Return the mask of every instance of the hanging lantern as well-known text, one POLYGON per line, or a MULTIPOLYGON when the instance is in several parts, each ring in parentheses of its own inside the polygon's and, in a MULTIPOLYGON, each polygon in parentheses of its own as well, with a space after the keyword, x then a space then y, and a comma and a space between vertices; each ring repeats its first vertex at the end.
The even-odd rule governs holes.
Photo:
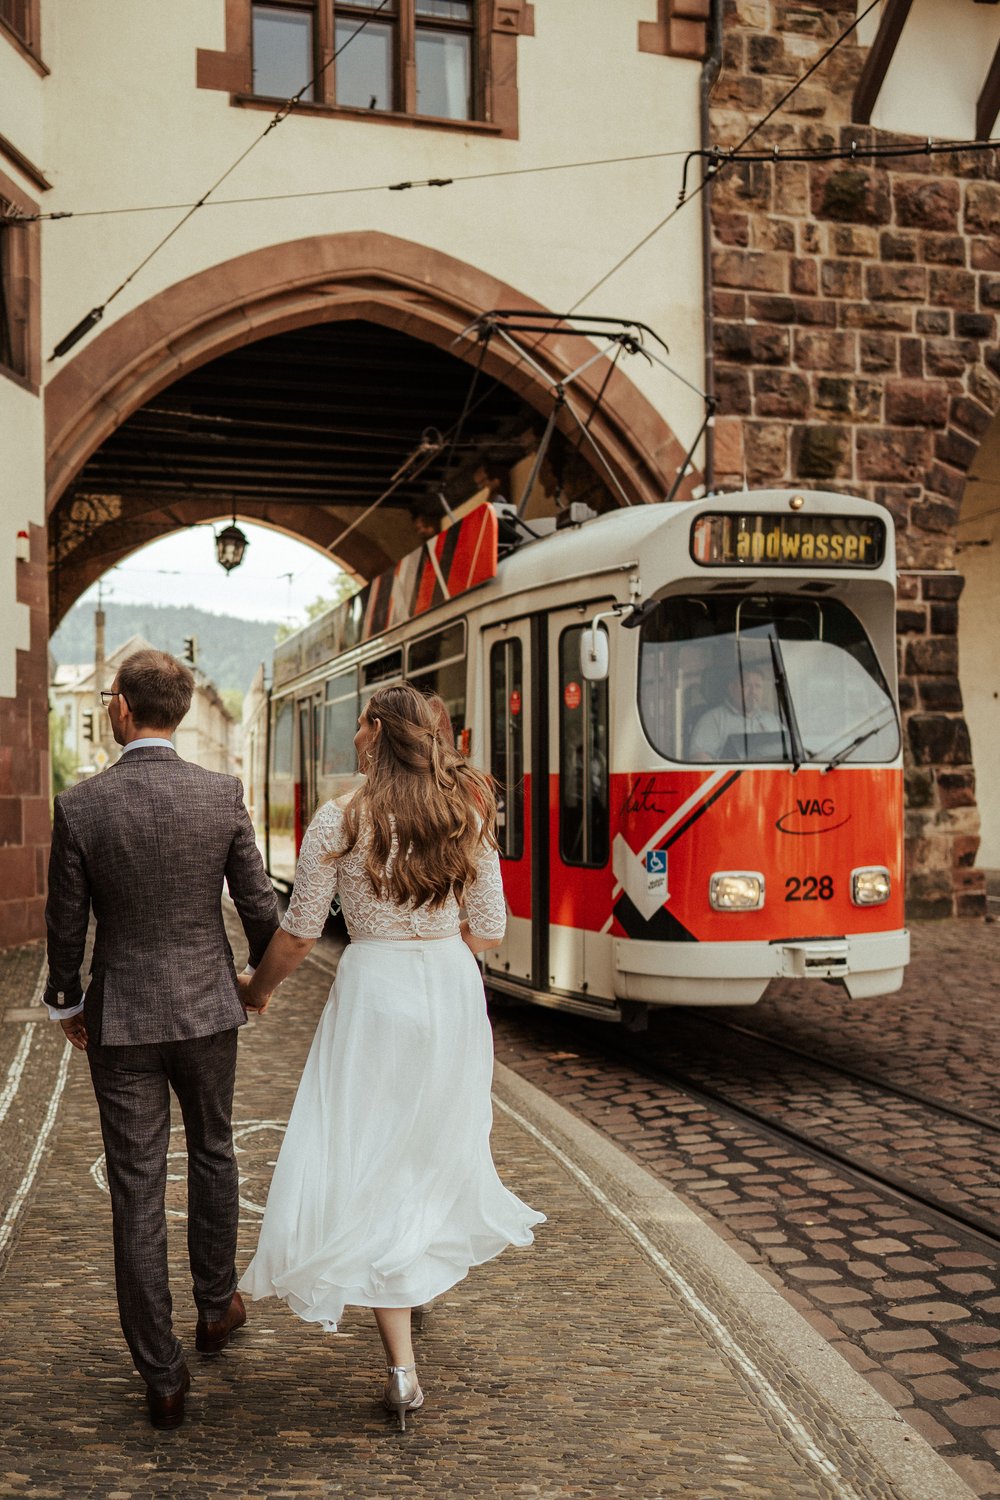
POLYGON ((236 525, 235 521, 215 536, 215 541, 218 563, 228 574, 242 563, 248 541, 245 535, 236 525))

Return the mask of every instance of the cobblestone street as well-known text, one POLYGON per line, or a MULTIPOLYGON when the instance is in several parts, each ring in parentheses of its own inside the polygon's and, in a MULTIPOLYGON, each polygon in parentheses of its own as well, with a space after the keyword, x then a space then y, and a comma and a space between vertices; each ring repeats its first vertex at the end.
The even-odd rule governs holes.
POLYGON ((916 923, 913 961, 900 994, 856 1003, 838 989, 783 983, 752 1010, 707 1013, 671 1011, 653 1016, 648 1034, 628 1040, 637 1065, 621 1055, 622 1036, 560 1015, 504 1006, 493 1008, 498 1056, 597 1127, 678 1192, 819 1331, 981 1495, 1000 1496, 1000 1263, 996 1243, 914 1210, 899 1196, 797 1150, 750 1123, 645 1071, 661 1064, 753 1104, 770 1119, 814 1122, 813 1134, 869 1164, 961 1207, 970 1205, 998 1231, 997 1100, 1000 1060, 995 1013, 995 982, 1000 926, 986 921, 916 923), (926 1107, 889 1098, 876 1118, 867 1103, 874 1092, 716 1025, 719 1020, 742 1027, 943 1103, 981 1113, 994 1134, 959 1121, 934 1119, 926 1107))
MULTIPOLYGON (((396 1434, 378 1405, 379 1350, 368 1313, 352 1310, 336 1338, 310 1331, 276 1302, 251 1305, 248 1329, 214 1362, 189 1353, 194 1381, 185 1426, 177 1433, 153 1432, 117 1326, 109 1217, 96 1112, 84 1059, 62 1047, 60 1029, 34 1017, 40 954, 35 946, 5 956, 0 977, 4 1244, 4 1355, 0 1373, 0 1411, 4 1435, 0 1494, 129 1498, 169 1495, 293 1496, 486 1495, 672 1497, 877 1500, 925 1500, 970 1494, 961 1481, 785 1300, 647 1171, 506 1068, 498 1068, 495 1148, 501 1173, 515 1190, 550 1215, 533 1248, 481 1268, 434 1307, 417 1353, 428 1400, 405 1437, 396 1434)), ((240 1264, 250 1255, 276 1147, 331 972, 322 953, 288 983, 269 1015, 243 1029, 235 1116, 244 1208, 240 1264)), ((190 1347, 194 1319, 185 1264, 182 1179, 170 1185, 175 1318, 190 1347)))

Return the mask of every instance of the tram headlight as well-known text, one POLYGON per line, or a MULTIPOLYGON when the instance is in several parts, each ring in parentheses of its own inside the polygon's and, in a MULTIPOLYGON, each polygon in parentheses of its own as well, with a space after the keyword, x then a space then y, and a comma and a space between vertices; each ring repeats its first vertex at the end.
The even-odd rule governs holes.
POLYGON ((765 897, 765 883, 763 875, 757 872, 745 872, 732 871, 714 873, 710 879, 709 897, 712 908, 719 911, 747 911, 763 908, 765 897))
POLYGON ((891 893, 891 878, 888 870, 884 867, 860 867, 851 872, 851 884, 852 902, 859 906, 872 906, 887 903, 891 893))

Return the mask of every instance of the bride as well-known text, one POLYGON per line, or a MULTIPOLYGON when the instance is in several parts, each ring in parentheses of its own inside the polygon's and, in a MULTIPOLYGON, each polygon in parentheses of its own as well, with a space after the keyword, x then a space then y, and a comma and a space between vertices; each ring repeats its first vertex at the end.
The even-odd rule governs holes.
POLYGON ((242 995, 248 1008, 264 1011, 274 990, 301 962, 323 930, 332 897, 338 894, 351 937, 307 1059, 270 1188, 257 1251, 239 1286, 253 1298, 280 1296, 301 1318, 334 1331, 346 1304, 372 1307, 389 1366, 383 1401, 405 1431, 405 1415, 424 1404, 411 1343, 411 1310, 443 1293, 508 1245, 528 1245, 543 1218, 502 1186, 489 1149, 493 1049, 482 981, 474 955, 498 945, 505 928, 505 907, 494 831, 496 810, 491 782, 445 741, 434 708, 413 687, 403 684, 378 689, 360 716, 355 745, 366 780, 354 794, 320 807, 303 841, 289 910, 242 995))

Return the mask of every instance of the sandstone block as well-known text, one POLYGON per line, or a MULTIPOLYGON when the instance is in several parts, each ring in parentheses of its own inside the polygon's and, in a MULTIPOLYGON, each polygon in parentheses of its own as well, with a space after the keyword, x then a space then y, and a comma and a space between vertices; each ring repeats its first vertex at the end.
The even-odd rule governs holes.
POLYGON ((978 451, 978 444, 952 426, 936 434, 934 440, 934 452, 936 457, 946 464, 964 471, 971 465, 978 451))
POLYGON ((879 235, 873 227, 843 223, 834 223, 829 230, 831 254, 838 257, 862 257, 874 260, 879 254, 879 235))
POLYGON ((960 203, 960 184, 956 181, 941 178, 929 179, 922 177, 897 175, 893 183, 893 195, 897 224, 928 230, 948 231, 957 229, 960 203))
POLYGON ((967 254, 965 238, 960 235, 929 233, 922 236, 920 244, 922 258, 929 263, 962 267, 966 264, 967 254))
POLYGON ((995 337, 996 327, 996 320, 992 315, 979 313, 955 311, 955 332, 958 337, 972 339, 991 339, 995 337))
POLYGON ((967 232, 980 233, 991 238, 995 244, 1000 231, 1000 185, 990 182, 970 182, 966 190, 964 225, 967 232))
POLYGON ((945 382, 938 380, 891 379, 886 382, 886 422, 903 426, 920 426, 943 427, 947 421, 949 406, 949 391, 945 382))
POLYGON ((915 262, 918 257, 918 245, 916 233, 894 230, 882 231, 879 244, 879 258, 883 261, 915 262))
POLYGON ((851 470, 850 440, 847 429, 830 424, 812 424, 792 429, 793 473, 800 479, 830 479, 849 475, 851 470))
POLYGON ((746 370, 718 364, 715 371, 715 391, 719 414, 749 414, 751 409, 750 377, 746 370))
POLYGON ((920 637, 907 641, 905 656, 905 671, 912 676, 957 676, 958 666, 958 646, 956 637, 920 637))
POLYGON ((940 770, 934 773, 939 801, 942 808, 947 809, 962 807, 973 807, 975 803, 975 775, 971 770, 958 772, 954 771, 940 770))
POLYGON ((862 266, 858 261, 825 259, 820 264, 820 283, 823 295, 829 297, 857 299, 863 295, 863 283, 862 266))
POLYGON ((787 328, 773 325, 742 323, 718 323, 715 332, 716 351, 720 358, 732 362, 745 362, 757 364, 782 364, 787 362, 790 346, 790 335, 787 328))
POLYGON ((939 678, 933 677, 922 678, 919 683, 920 701, 923 708, 933 712, 960 712, 964 706, 960 686, 957 678, 944 676, 939 678))
POLYGON ((861 328, 867 331, 882 330, 892 330, 911 333, 914 323, 913 307, 905 303, 874 303, 866 302, 845 302, 840 305, 840 324, 846 328, 861 328))
POLYGON ((816 295, 819 289, 819 277, 815 259, 795 257, 791 263, 791 289, 799 295, 808 296, 816 295))
POLYGON ((866 267, 865 284, 867 296, 874 301, 925 301, 927 294, 927 270, 921 266, 871 264, 866 267))
POLYGON ((955 268, 932 268, 930 275, 928 296, 933 305, 950 307, 963 311, 974 311, 976 304, 976 278, 973 273, 955 268))
POLYGON ((861 333, 859 343, 860 368, 865 372, 880 373, 896 369, 898 361, 898 346, 896 338, 889 334, 879 333, 861 333))
POLYGON ((728 287, 753 290, 780 292, 786 290, 787 278, 787 263, 785 257, 775 252, 759 252, 732 250, 716 251, 714 258, 714 275, 719 285, 728 287))
POLYGON ((974 270, 1000 271, 1000 237, 986 238, 975 237, 969 243, 969 264, 974 270))
POLYGON ((946 312, 934 309, 921 309, 916 315, 916 325, 919 332, 931 335, 947 335, 951 328, 949 316, 946 312))
POLYGON ((977 437, 982 437, 993 421, 993 411, 967 396, 957 396, 951 401, 950 419, 966 431, 977 437))
POLYGON ((859 431, 857 437, 858 474, 865 479, 896 481, 920 481, 925 474, 931 454, 931 436, 918 429, 898 429, 883 427, 859 431))
POLYGON ((882 390, 881 385, 874 381, 853 379, 843 376, 821 376, 817 378, 815 403, 818 410, 846 417, 855 420, 879 420, 881 416, 882 390))
POLYGON ((757 370, 754 375, 755 411, 758 416, 798 418, 807 416, 810 408, 810 390, 808 381, 803 376, 787 370, 757 370))
POLYGON ((883 175, 852 166, 838 167, 831 169, 814 168, 812 186, 812 204, 814 214, 818 217, 860 224, 883 224, 889 222, 891 214, 891 199, 888 185, 883 175))
POLYGON ((917 765, 970 765, 972 760, 971 745, 967 725, 962 717, 953 717, 942 714, 926 714, 914 713, 907 722, 907 734, 913 759, 917 765))
POLYGON ((802 369, 854 371, 857 363, 857 336, 852 332, 796 330, 794 336, 794 359, 802 369))
POLYGON ((924 340, 924 353, 927 371, 932 375, 945 376, 961 376, 976 357, 976 344, 970 340, 936 337, 929 337, 924 340))
POLYGON ((1000 277, 983 275, 979 277, 979 300, 981 308, 1000 308, 1000 277))
POLYGON ((716 237, 722 244, 743 247, 748 246, 750 237, 749 218, 745 213, 727 212, 719 212, 713 214, 713 227, 716 237))
POLYGON ((781 422, 746 422, 744 429, 747 477, 749 483, 760 484, 775 484, 788 477, 788 429, 781 422))

